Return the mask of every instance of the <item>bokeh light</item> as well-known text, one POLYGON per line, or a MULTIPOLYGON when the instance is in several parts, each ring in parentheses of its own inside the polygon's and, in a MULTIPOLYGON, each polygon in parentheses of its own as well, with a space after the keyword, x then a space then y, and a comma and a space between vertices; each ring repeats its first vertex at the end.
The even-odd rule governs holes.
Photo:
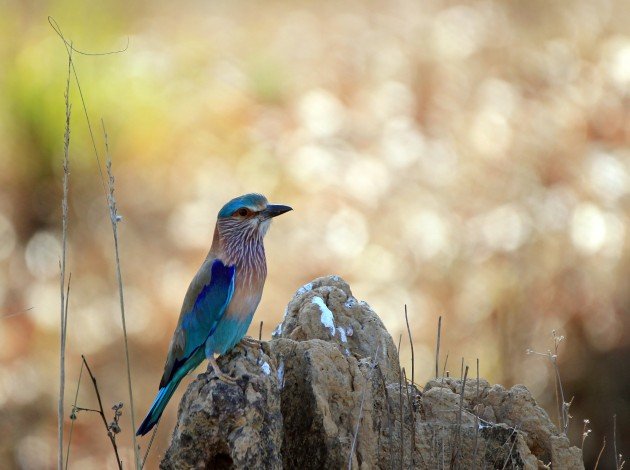
MULTIPOLYGON (((449 353, 448 371, 457 376, 462 356, 471 367, 479 357, 482 377, 508 386, 523 382, 554 417, 554 374, 544 359, 525 355, 525 349, 548 351, 553 328, 566 337, 559 354, 565 394, 574 396, 570 439, 580 442, 583 418, 590 419, 593 432, 584 450, 591 467, 605 433, 610 443, 612 415, 617 414, 618 449, 629 451, 630 377, 624 366, 630 352, 630 249, 630 107, 630 13, 624 0, 498 1, 286 2, 191 2, 185 6, 163 2, 85 4, 71 0, 7 2, 0 16, 0 288, 0 460, 11 468, 55 468, 59 348, 59 273, 64 104, 67 58, 62 44, 45 19, 52 14, 78 49, 97 53, 129 47, 122 54, 74 57, 99 150, 103 148, 100 117, 107 126, 121 222, 119 234, 137 418, 149 407, 162 372, 164 357, 187 285, 210 247, 216 213, 224 202, 241 193, 257 191, 296 210, 276 220, 266 239, 269 274, 262 302, 249 332, 256 337, 262 319, 264 339, 270 337, 295 289, 317 276, 336 273, 348 280, 357 299, 367 301, 382 318, 396 341, 406 330, 402 308, 407 304, 414 340, 416 383, 432 377, 437 316, 444 318, 443 351, 449 353)), ((84 353, 98 378, 105 405, 125 401, 120 444, 123 458, 130 461, 130 426, 112 238, 104 194, 77 88, 73 83, 68 270, 72 272, 69 311, 66 410, 69 414, 84 353)), ((71 468, 101 468, 115 463, 97 416, 80 412, 74 431, 71 468)), ((167 447, 184 383, 163 416, 148 466, 154 468, 167 447)), ((94 405, 93 392, 84 376, 78 398, 83 407, 94 405)), ((411 351, 403 335, 401 364, 410 370, 411 351)))

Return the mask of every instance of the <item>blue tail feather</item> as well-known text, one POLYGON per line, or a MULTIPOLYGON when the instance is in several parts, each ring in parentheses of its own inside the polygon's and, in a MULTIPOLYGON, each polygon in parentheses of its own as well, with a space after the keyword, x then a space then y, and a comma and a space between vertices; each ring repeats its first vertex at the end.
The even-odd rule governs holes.
POLYGON ((173 394, 179 383, 179 380, 175 381, 172 381, 164 387, 160 389, 147 415, 144 420, 140 425, 135 435, 145 435, 157 424, 168 402, 173 394))
POLYGON ((160 388, 156 397, 146 417, 137 430, 136 435, 145 435, 156 425, 160 418, 170 399, 181 381, 189 372, 197 367, 201 362, 204 356, 204 352, 203 348, 198 348, 184 363, 177 371, 167 384, 160 388))

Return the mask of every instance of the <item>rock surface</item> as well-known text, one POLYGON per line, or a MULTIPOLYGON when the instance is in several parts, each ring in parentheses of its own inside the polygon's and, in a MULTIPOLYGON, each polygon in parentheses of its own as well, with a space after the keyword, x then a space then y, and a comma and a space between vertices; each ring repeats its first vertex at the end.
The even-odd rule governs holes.
POLYGON ((422 391, 402 379, 396 347, 380 319, 366 303, 357 301, 344 281, 335 275, 318 279, 298 289, 271 341, 262 343, 260 348, 239 346, 218 361, 223 371, 237 379, 235 384, 227 384, 216 379, 210 369, 190 385, 182 400, 172 442, 161 464, 162 469, 199 468, 271 468, 332 469, 347 468, 350 462, 352 469, 391 468, 460 468, 537 469, 551 463, 553 468, 583 469, 581 451, 560 434, 524 386, 517 385, 508 390, 499 385, 490 386, 486 380, 467 380, 462 399, 462 383, 460 379, 440 378, 429 381, 422 391))
POLYGON ((179 406, 177 426, 174 431, 171 445, 161 463, 162 469, 186 469, 259 468, 282 469, 281 451, 283 422, 280 405, 280 397, 277 379, 269 357, 260 350, 248 350, 239 345, 219 361, 223 371, 236 379, 236 384, 227 384, 217 379, 211 371, 201 374, 188 388, 179 406))

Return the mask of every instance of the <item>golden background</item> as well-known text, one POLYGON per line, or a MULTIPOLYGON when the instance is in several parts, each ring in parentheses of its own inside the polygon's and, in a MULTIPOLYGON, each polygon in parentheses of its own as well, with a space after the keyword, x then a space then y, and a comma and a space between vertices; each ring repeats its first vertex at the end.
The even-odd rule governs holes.
MULTIPOLYGON (((336 273, 349 282, 356 297, 368 302, 383 319, 396 342, 404 329, 403 305, 408 306, 415 348, 415 380, 421 385, 433 375, 437 318, 443 315, 442 360, 449 353, 448 371, 459 376, 462 356, 473 372, 479 357, 482 377, 507 385, 525 383, 556 421, 553 368, 545 358, 525 354, 528 348, 545 353, 553 347, 552 329, 567 337, 560 347, 559 365, 566 397, 574 397, 569 438, 579 446, 584 418, 593 430, 584 447, 587 462, 593 462, 605 434, 609 443, 603 458, 612 463, 612 414, 617 414, 617 449, 622 452, 630 443, 629 367, 630 253, 628 247, 630 207, 630 3, 623 0, 399 1, 299 2, 87 2, 61 1, 0 3, 0 328, 0 460, 10 468, 55 468, 59 354, 59 267, 65 83, 68 63, 63 43, 46 20, 51 14, 77 49, 93 53, 128 48, 116 55, 73 55, 100 154, 104 160, 101 117, 107 126, 121 220, 119 231, 137 423, 156 393, 167 347, 187 285, 209 249, 216 213, 231 197, 254 190, 295 209, 276 220, 266 240, 269 277, 249 334, 257 335, 260 320, 267 340, 296 289, 316 276, 336 273)), ((97 376, 105 408, 124 401, 119 442, 126 469, 131 461, 129 409, 111 229, 106 201, 77 88, 73 82, 68 269, 71 273, 65 413, 70 414, 83 353, 97 376)), ((115 468, 113 454, 98 415, 80 411, 74 428, 70 468, 115 468)), ((148 466, 153 469, 168 446, 185 380, 172 400, 159 427, 148 466)), ((93 390, 84 374, 78 404, 95 407, 93 390)), ((410 347, 403 336, 401 364, 410 370, 410 347)))

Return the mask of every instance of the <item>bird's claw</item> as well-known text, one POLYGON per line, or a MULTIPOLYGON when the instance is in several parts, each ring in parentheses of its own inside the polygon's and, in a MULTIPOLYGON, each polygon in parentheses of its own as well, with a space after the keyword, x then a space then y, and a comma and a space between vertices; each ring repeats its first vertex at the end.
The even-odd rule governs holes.
POLYGON ((251 337, 246 336, 241 339, 241 343, 246 346, 248 347, 255 348, 260 348, 261 346, 261 341, 258 340, 251 337))
POLYGON ((227 384, 232 385, 237 384, 237 380, 229 375, 221 371, 215 359, 213 358, 208 360, 213 370, 216 377, 223 382, 227 384))
POLYGON ((233 385, 237 384, 237 380, 229 375, 225 373, 221 372, 217 373, 215 370, 215 374, 218 379, 223 382, 229 385, 233 385))

